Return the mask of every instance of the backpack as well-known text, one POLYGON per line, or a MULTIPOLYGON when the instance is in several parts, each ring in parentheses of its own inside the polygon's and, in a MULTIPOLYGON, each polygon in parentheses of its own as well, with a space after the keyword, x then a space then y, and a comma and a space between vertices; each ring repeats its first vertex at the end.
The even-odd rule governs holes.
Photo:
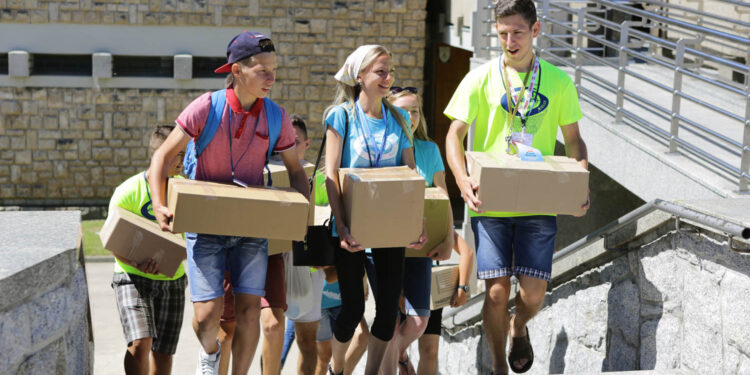
MULTIPOLYGON (((226 101, 225 93, 225 89, 211 92, 211 107, 204 128, 197 139, 191 139, 187 146, 185 156, 183 160, 183 171, 186 176, 191 179, 195 179, 195 174, 197 166, 197 160, 213 138, 220 125, 226 101)), ((280 107, 268 98, 264 98, 264 108, 269 130, 269 144, 264 165, 266 169, 271 155, 280 135, 282 118, 280 107)), ((272 186, 272 180, 269 172, 268 186, 272 186)))

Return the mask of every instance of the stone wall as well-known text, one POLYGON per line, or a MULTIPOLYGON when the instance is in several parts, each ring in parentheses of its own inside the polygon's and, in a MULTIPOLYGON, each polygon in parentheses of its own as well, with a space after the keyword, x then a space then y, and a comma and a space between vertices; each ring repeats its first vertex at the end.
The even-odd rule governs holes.
POLYGON ((0 212, 0 225, 3 229, 3 235, 0 239, 0 292, 0 366, 0 372, 10 374, 91 374, 93 362, 93 341, 85 271, 82 265, 82 254, 80 236, 80 213, 75 211, 62 212, 0 212))
MULTIPOLYGON (((567 373, 596 373, 608 371, 653 370, 657 373, 671 369, 700 374, 750 374, 750 281, 750 257, 731 252, 723 235, 685 233, 672 230, 656 239, 609 262, 586 272, 552 290, 546 297, 545 306, 529 326, 536 361, 528 374, 567 373)), ((440 345, 439 360, 441 373, 486 374, 491 368, 491 359, 480 323, 452 335, 444 331, 440 345)), ((409 348, 412 360, 416 365, 418 354, 415 344, 409 348)))
MULTIPOLYGON (((331 102, 335 86, 332 77, 349 53, 360 44, 384 44, 393 51, 398 85, 422 87, 425 39, 426 0, 296 1, 249 0, 245 1, 159 0, 97 1, 30 1, 0 0, 0 23, 52 23, 250 27, 270 29, 279 54, 279 68, 276 83, 270 96, 290 112, 299 114, 308 121, 313 148, 307 155, 310 160, 319 146, 322 133, 320 123, 323 110, 331 102)), ((0 87, 0 205, 74 205, 105 204, 117 184, 148 165, 147 140, 149 130, 157 123, 172 122, 183 107, 205 90, 190 90, 0 87)))

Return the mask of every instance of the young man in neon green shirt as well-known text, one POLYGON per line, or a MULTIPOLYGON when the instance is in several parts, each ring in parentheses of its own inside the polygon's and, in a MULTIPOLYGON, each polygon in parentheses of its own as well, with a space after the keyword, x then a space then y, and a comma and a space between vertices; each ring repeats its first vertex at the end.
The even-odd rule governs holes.
MULTIPOLYGON (((512 143, 521 143, 536 148, 544 155, 553 155, 558 127, 562 130, 567 156, 577 159, 583 167, 588 168, 586 145, 580 136, 578 121, 582 117, 574 84, 566 73, 533 55, 533 42, 541 28, 533 0, 499 0, 495 7, 496 27, 503 55, 469 72, 456 90, 444 113, 453 120, 446 141, 447 160, 470 211, 477 252, 478 276, 486 282, 486 291, 483 312, 483 322, 493 360, 493 373, 508 373, 505 358, 506 339, 509 333, 512 341, 508 361, 513 372, 526 372, 533 364, 533 353, 526 325, 542 305, 547 284, 550 279, 552 258, 557 227, 555 215, 508 212, 486 212, 481 210, 481 201, 477 199, 478 183, 467 174, 464 151, 462 145, 470 124, 475 121, 473 151, 512 152, 512 143), (511 317, 507 309, 511 275, 515 275, 521 285, 515 300, 516 313, 511 317)), ((581 207, 588 209, 588 199, 581 207)))
MULTIPOLYGON (((115 254, 116 259, 112 286, 114 290, 119 314, 128 347, 124 359, 125 374, 170 374, 172 365, 172 357, 176 350, 183 319, 187 281, 182 263, 172 278, 156 273, 159 265, 152 259, 138 264, 115 254)), ((109 205, 110 212, 118 206, 146 218, 155 221, 149 188, 145 172, 141 172, 126 180, 116 188, 109 205)), ((161 145, 173 129, 175 125, 164 125, 156 128, 150 136, 149 156, 161 145)), ((178 175, 181 171, 184 151, 175 157, 170 165, 170 176, 178 175)))

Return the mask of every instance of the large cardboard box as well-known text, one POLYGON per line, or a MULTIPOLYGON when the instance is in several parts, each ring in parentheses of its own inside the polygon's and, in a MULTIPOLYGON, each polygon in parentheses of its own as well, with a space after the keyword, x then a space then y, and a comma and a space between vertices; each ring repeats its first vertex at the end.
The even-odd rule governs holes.
MULTIPOLYGON (((430 304, 430 309, 435 310, 450 305, 451 299, 458 285, 458 265, 442 265, 432 267, 430 304)), ((477 281, 476 262, 475 260, 470 274, 469 289, 470 289, 469 296, 477 294, 477 281)))
MULTIPOLYGON (((272 182, 274 187, 278 187, 287 188, 291 187, 287 171, 283 161, 277 160, 270 160, 268 164, 268 170, 264 170, 264 184, 268 185, 268 173, 270 169, 272 182)), ((273 255, 293 250, 292 249, 292 241, 288 240, 276 239, 268 238, 268 247, 269 255, 273 255)), ((312 176, 314 165, 304 160, 299 160, 308 177, 312 176)), ((309 205, 310 210, 307 224, 312 225, 315 215, 314 217, 315 204, 309 205)), ((311 191, 311 197, 313 196, 311 191)))
POLYGON ((448 233, 452 233, 453 227, 453 216, 451 210, 450 201, 447 195, 439 188, 434 187, 425 189, 424 206, 425 228, 428 239, 422 249, 414 249, 406 248, 405 253, 406 257, 426 257, 428 252, 432 250, 438 245, 443 242, 448 233))
POLYGON ((544 162, 522 161, 518 156, 504 153, 473 152, 469 151, 466 155, 470 174, 479 184, 478 198, 482 202, 481 209, 487 211, 496 211, 529 213, 582 215, 581 205, 587 200, 589 172, 574 159, 561 156, 544 156, 544 162))
POLYGON ((172 232, 192 232, 209 234, 294 240, 303 240, 307 229, 308 201, 302 194, 290 188, 243 187, 211 182, 182 179, 169 179, 167 205, 174 215, 171 225, 172 232))
POLYGON ((418 240, 422 230, 423 220, 425 180, 407 166, 366 169, 340 169, 340 179, 347 222, 350 233, 357 242, 367 248, 402 247, 418 240))
POLYGON ((186 244, 181 235, 162 231, 157 223, 119 207, 109 212, 106 220, 99 233, 102 243, 105 248, 122 257, 135 262, 140 263, 153 257, 158 264, 158 272, 167 276, 173 277, 181 262, 186 259, 186 244))

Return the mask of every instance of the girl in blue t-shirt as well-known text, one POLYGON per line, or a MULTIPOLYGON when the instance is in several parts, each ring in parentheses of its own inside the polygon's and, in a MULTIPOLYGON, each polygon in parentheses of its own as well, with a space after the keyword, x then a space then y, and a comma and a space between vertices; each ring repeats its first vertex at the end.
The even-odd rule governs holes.
MULTIPOLYGON (((401 324, 391 345, 398 345, 398 350, 388 353, 398 353, 398 359, 391 360, 398 362, 400 373, 414 374, 415 372, 406 352, 409 345, 419 337, 420 357, 417 374, 435 374, 437 370, 437 358, 442 316, 442 308, 430 311, 431 268, 433 260, 448 260, 452 248, 459 254, 459 280, 451 301, 451 307, 457 307, 465 304, 468 298, 468 285, 473 264, 474 253, 462 237, 453 231, 448 234, 444 240, 428 253, 429 257, 419 258, 414 257, 406 258, 404 267, 405 275, 403 289, 405 300, 406 316, 405 321, 401 324)), ((410 117, 411 128, 414 138, 414 149, 417 171, 425 180, 428 187, 438 186, 447 193, 444 164, 438 147, 427 135, 427 125, 422 112, 422 100, 415 87, 392 87, 388 100, 395 106, 407 111, 410 117)))
MULTIPOLYGON (((391 53, 385 47, 377 45, 366 45, 358 48, 350 55, 335 77, 338 82, 336 96, 331 106, 327 108, 323 116, 326 127, 326 186, 340 247, 336 249, 335 260, 342 303, 341 311, 333 326, 332 359, 329 369, 330 374, 343 373, 345 354, 353 334, 363 315, 365 305, 363 283, 365 256, 364 248, 350 235, 346 223, 339 178, 339 168, 372 168, 403 165, 415 168, 409 121, 406 113, 390 104, 385 98, 394 80, 391 53)), ((397 318, 400 292, 403 281, 404 247, 373 249, 371 253, 375 264, 378 293, 375 297, 377 311, 371 330, 366 369, 366 374, 377 374, 388 344, 393 336, 397 318)), ((427 238, 423 235, 409 247, 421 248, 427 238)))

